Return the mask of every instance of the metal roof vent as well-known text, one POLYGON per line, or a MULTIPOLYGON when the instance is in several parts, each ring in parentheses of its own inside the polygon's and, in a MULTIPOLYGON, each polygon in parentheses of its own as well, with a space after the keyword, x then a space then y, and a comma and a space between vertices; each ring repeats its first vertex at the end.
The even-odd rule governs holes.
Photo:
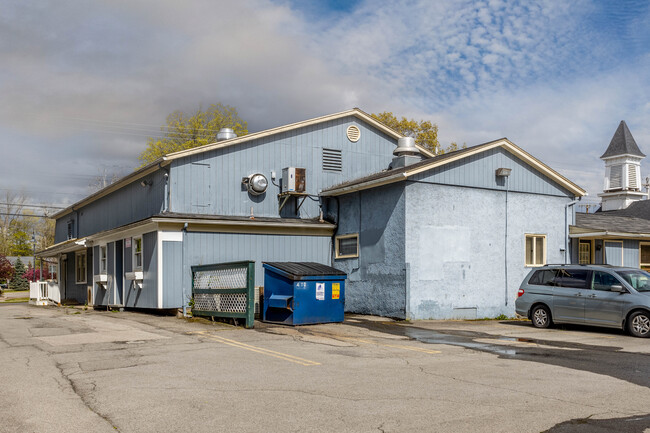
POLYGON ((360 131, 358 127, 354 125, 350 125, 347 129, 346 134, 347 134, 347 138, 352 142, 356 142, 359 140, 360 136, 360 131))
POLYGON ((237 136, 231 128, 222 128, 217 134, 217 141, 222 141, 234 138, 238 137, 237 136))
POLYGON ((415 139, 412 137, 403 137, 398 139, 398 147, 393 151, 393 155, 398 156, 408 156, 406 155, 420 156, 421 154, 419 150, 415 144, 415 139))

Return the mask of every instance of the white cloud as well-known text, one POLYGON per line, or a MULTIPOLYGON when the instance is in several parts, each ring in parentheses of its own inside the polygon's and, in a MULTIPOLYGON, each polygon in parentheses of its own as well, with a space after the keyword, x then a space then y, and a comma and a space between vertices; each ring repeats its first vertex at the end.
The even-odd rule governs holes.
MULTIPOLYGON (((632 63, 617 62, 618 46, 607 36, 585 27, 585 17, 599 9, 587 1, 504 2, 499 0, 463 1, 412 1, 368 0, 349 12, 322 16, 305 14, 286 3, 265 0, 176 2, 171 0, 155 2, 107 1, 103 2, 27 3, 16 0, 0 15, 0 91, 8 104, 0 104, 0 129, 4 153, 18 146, 18 151, 0 161, 0 184, 53 184, 38 173, 93 173, 114 163, 121 167, 135 159, 155 127, 111 133, 111 127, 87 119, 154 125, 162 123, 167 114, 176 109, 190 110, 218 101, 236 106, 253 131, 357 106, 369 112, 390 111, 409 117, 425 117, 439 124, 441 141, 475 144, 505 135, 594 193, 601 189, 602 163, 598 160, 620 120, 625 118, 640 146, 650 155, 650 128, 647 124, 649 83, 642 72, 648 63, 647 45, 639 42, 649 15, 639 12, 626 31, 638 54, 632 63), (20 164, 27 157, 35 171, 29 176, 5 175, 3 169, 20 164)), ((79 179, 56 182, 61 189, 80 190, 79 179)))

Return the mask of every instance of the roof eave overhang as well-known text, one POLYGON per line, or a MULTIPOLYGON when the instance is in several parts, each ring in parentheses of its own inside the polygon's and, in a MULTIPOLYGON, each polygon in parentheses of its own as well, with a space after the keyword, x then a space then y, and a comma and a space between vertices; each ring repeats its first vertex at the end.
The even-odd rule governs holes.
POLYGON ((597 238, 602 239, 631 238, 637 239, 641 238, 646 239, 650 239, 650 233, 638 233, 620 232, 603 230, 601 231, 593 231, 577 233, 570 233, 569 236, 571 238, 597 238))
POLYGON ((126 176, 114 183, 81 200, 59 212, 53 214, 51 218, 57 219, 70 213, 121 188, 128 184, 147 176, 148 175, 171 163, 166 157, 162 157, 142 168, 126 176))
POLYGON ((250 221, 230 220, 219 220, 195 218, 169 217, 155 217, 151 220, 159 225, 160 229, 181 230, 187 222, 187 232, 213 232, 228 233, 261 234, 297 235, 318 236, 326 236, 330 237, 335 233, 336 225, 327 222, 310 224, 298 221, 294 223, 292 222, 280 221, 274 222, 251 219, 250 221))
POLYGON ((406 167, 400 171, 399 175, 394 175, 357 184, 323 191, 321 196, 336 196, 367 189, 400 181, 407 179, 412 176, 468 157, 498 147, 504 148, 551 179, 570 192, 576 197, 581 197, 587 195, 586 191, 560 174, 526 152, 507 139, 503 138, 477 147, 468 152, 461 152, 451 157, 442 159, 438 161, 434 160, 427 164, 422 165, 412 169, 406 167))

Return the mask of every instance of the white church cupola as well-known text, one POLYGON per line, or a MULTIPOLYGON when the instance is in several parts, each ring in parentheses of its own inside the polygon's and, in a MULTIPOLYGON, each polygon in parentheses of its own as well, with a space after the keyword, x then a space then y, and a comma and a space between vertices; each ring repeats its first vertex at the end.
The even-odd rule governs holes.
POLYGON ((621 121, 607 149, 601 158, 605 163, 606 172, 605 173, 604 192, 598 195, 602 198, 602 211, 625 209, 633 202, 648 197, 645 193, 641 192, 640 162, 646 156, 641 152, 625 122, 621 121))

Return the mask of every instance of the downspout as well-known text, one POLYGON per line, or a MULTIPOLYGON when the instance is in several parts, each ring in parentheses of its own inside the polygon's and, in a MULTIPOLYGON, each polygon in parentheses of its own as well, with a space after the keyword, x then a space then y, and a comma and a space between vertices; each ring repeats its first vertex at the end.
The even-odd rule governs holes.
POLYGON ((569 207, 575 205, 579 200, 574 200, 570 202, 565 205, 565 232, 564 236, 565 240, 564 263, 564 264, 568 264, 568 257, 569 249, 568 251, 569 246, 568 229, 568 217, 567 213, 569 207))
POLYGON ((504 275, 505 279, 504 290, 504 294, 505 306, 509 305, 508 304, 508 259, 507 252, 508 250, 507 246, 508 238, 508 198, 509 184, 508 182, 509 176, 505 176, 505 182, 506 186, 505 193, 505 228, 504 241, 504 275))
POLYGON ((182 274, 182 301, 181 303, 182 307, 183 317, 188 317, 187 311, 186 294, 185 296, 186 291, 185 280, 185 262, 184 260, 185 252, 186 234, 188 226, 188 222, 185 222, 182 231, 182 245, 181 250, 182 256, 181 260, 182 266, 181 264, 182 274))
POLYGON ((170 187, 169 183, 170 171, 168 168, 164 167, 159 162, 159 168, 165 171, 164 176, 163 174, 164 180, 164 192, 163 209, 163 213, 169 212, 170 198, 170 187))

